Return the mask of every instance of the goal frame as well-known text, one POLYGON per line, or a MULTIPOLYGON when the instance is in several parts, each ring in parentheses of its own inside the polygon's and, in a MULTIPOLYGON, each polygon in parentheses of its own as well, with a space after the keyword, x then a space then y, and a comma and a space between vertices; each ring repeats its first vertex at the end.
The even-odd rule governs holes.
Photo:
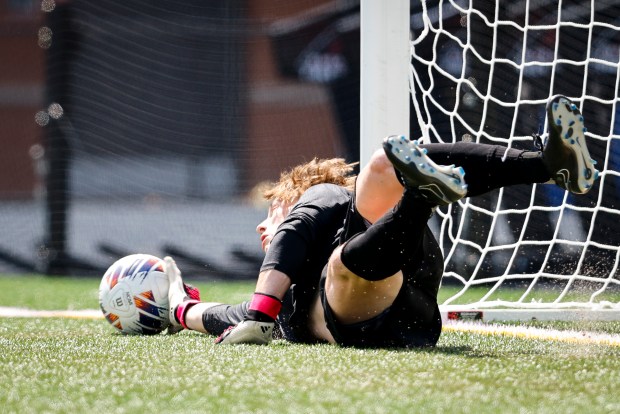
MULTIPOLYGON (((411 27, 410 10, 410 2, 401 0, 382 2, 371 0, 361 0, 361 108, 360 162, 362 167, 367 163, 374 150, 380 147, 381 139, 387 135, 398 134, 409 135, 410 125, 410 116, 409 109, 414 91, 411 70, 411 51, 416 39, 410 40, 411 27)), ((447 321, 451 319, 473 319, 482 321, 531 320, 574 320, 603 321, 620 320, 620 304, 604 304, 576 303, 562 304, 548 303, 519 306, 513 306, 509 303, 493 304, 476 303, 462 305, 440 304, 442 318, 447 321)), ((423 19, 428 19, 426 0, 421 0, 423 19)), ((413 105, 418 113, 420 111, 414 98, 413 105)), ((424 140, 425 130, 421 133, 424 140)))

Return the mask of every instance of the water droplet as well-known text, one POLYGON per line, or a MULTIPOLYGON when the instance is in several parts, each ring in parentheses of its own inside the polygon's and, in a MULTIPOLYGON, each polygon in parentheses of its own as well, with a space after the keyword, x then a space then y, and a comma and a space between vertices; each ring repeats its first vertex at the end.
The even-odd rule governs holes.
POLYGON ((64 112, 64 110, 60 104, 56 103, 51 103, 48 108, 48 115, 54 119, 59 119, 63 116, 64 112))
POLYGON ((52 42, 52 34, 53 36, 52 30, 48 27, 44 26, 39 29, 38 34, 38 44, 41 48, 46 49, 47 49, 51 46, 52 42))
POLYGON ((42 0, 41 5, 41 11, 48 13, 54 10, 56 6, 55 0, 42 0))
POLYGON ((49 118, 50 120, 49 114, 45 111, 40 111, 35 114, 35 122, 40 126, 46 126, 49 122, 49 118))

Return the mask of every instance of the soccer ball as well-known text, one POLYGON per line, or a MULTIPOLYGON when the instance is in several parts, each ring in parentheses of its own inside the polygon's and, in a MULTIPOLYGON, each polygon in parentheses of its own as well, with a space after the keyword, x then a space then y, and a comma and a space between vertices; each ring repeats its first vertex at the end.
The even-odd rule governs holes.
POLYGON ((110 324, 119 331, 126 334, 143 334, 147 335, 160 333, 169 326, 168 301, 169 282, 165 273, 163 260, 147 254, 133 254, 120 259, 110 266, 102 278, 99 289, 99 301, 100 307, 105 317, 110 324))

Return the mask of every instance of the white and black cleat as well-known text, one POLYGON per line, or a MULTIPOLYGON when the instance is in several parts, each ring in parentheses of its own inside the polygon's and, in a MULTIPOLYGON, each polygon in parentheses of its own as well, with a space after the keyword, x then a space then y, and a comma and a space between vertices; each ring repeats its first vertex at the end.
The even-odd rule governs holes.
POLYGON ((184 288, 184 285, 180 270, 178 268, 174 260, 170 257, 165 257, 164 262, 165 272, 168 278, 169 286, 168 294, 169 310, 169 319, 172 328, 169 333, 176 333, 183 329, 180 322, 176 318, 175 313, 178 306, 190 299, 184 288))
POLYGON ((383 142, 383 148, 388 158, 402 177, 406 186, 414 189, 431 204, 440 205, 447 205, 457 201, 465 196, 467 192, 467 185, 464 179, 465 172, 462 167, 436 165, 426 154, 426 150, 420 147, 417 141, 411 141, 403 136, 392 135, 385 138, 383 142))
POLYGON ((599 177, 599 173, 594 166, 596 162, 590 156, 587 146, 585 136, 586 129, 584 125, 584 118, 576 105, 564 96, 559 95, 550 99, 546 108, 549 127, 549 134, 543 152, 543 159, 555 183, 562 188, 576 194, 585 194, 591 189, 595 181, 599 177))

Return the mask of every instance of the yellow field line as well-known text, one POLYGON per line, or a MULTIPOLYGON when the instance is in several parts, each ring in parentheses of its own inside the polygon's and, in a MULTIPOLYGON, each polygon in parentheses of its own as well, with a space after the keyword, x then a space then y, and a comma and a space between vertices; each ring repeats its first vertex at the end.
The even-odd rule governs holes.
POLYGON ((558 330, 542 328, 488 324, 477 322, 450 322, 444 324, 443 331, 450 332, 467 332, 480 335, 495 336, 495 335, 518 338, 556 341, 579 344, 597 345, 620 346, 620 336, 602 333, 568 330, 558 330))

